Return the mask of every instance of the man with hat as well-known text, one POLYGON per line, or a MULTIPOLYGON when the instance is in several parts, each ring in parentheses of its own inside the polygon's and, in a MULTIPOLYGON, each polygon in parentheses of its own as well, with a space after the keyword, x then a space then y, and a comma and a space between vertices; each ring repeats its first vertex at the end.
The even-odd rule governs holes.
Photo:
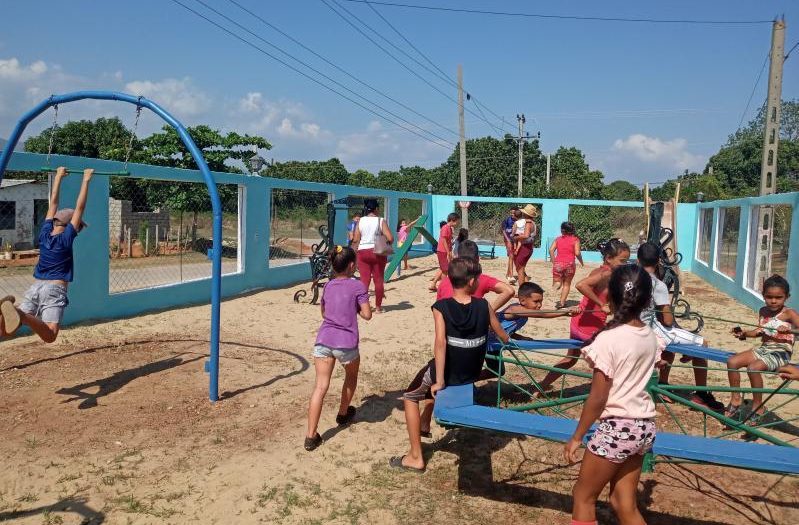
POLYGON ((82 183, 74 209, 68 208, 58 209, 60 186, 63 179, 68 173, 65 167, 59 167, 56 171, 46 217, 39 234, 39 258, 34 271, 35 282, 26 292, 23 301, 15 308, 13 297, 6 297, 0 300, 0 337, 13 335, 21 325, 26 325, 46 343, 51 343, 56 339, 63 316, 64 310, 69 303, 67 296, 68 283, 72 282, 74 262, 73 255, 73 243, 78 234, 86 225, 82 218, 87 202, 89 184, 94 172, 93 168, 84 170, 82 183))
POLYGON ((537 234, 537 228, 534 219, 539 216, 538 209, 533 204, 528 204, 519 210, 523 217, 517 222, 513 237, 514 241, 518 243, 518 247, 514 256, 514 262, 518 277, 518 281, 519 287, 527 281, 526 265, 532 255, 535 238, 537 234))

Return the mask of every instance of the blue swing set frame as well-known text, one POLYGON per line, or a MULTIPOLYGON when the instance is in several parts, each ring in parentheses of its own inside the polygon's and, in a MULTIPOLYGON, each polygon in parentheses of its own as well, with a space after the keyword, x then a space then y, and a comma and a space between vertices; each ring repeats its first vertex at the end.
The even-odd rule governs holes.
POLYGON ((105 91, 79 91, 60 95, 53 95, 40 103, 20 118, 0 155, 0 184, 12 154, 28 124, 49 108, 63 104, 83 100, 102 100, 124 102, 134 105, 138 108, 147 108, 160 117, 168 124, 174 128, 197 165, 205 181, 211 199, 213 223, 212 222, 213 243, 208 255, 212 263, 211 286, 211 304, 210 357, 204 368, 209 375, 209 399, 213 402, 218 401, 220 316, 221 290, 221 274, 222 206, 214 177, 209 168, 202 153, 193 140, 186 129, 177 119, 156 103, 144 97, 117 92, 105 91))

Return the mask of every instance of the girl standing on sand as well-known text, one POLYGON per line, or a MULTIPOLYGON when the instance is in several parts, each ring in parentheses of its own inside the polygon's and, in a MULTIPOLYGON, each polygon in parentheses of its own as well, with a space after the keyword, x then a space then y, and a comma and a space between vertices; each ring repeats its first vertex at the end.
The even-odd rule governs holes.
POLYGON ((345 374, 339 411, 335 421, 341 426, 349 424, 355 416, 355 407, 350 405, 356 387, 360 361, 359 344, 358 316, 369 321, 372 316, 368 293, 363 283, 353 278, 356 266, 356 252, 349 247, 335 246, 331 251, 329 256, 334 276, 324 287, 321 302, 321 309, 323 321, 318 333, 313 352, 316 381, 309 405, 307 433, 304 444, 305 451, 313 451, 323 442, 317 431, 324 399, 327 392, 336 361, 342 364, 345 374))

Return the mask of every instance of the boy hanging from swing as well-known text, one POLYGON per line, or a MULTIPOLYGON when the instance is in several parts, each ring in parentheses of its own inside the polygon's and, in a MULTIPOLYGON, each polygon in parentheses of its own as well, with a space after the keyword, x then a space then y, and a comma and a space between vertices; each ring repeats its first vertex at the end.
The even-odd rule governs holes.
POLYGON ((14 297, 8 296, 0 300, 0 337, 10 337, 23 325, 27 326, 46 343, 54 342, 58 334, 64 311, 69 302, 67 296, 68 285, 73 279, 73 244, 77 235, 86 225, 82 220, 87 201, 89 184, 94 173, 93 169, 84 170, 82 183, 74 209, 68 208, 58 210, 60 186, 63 179, 68 173, 66 168, 58 167, 54 178, 48 211, 38 237, 40 254, 34 273, 35 283, 26 291, 24 299, 18 307, 14 306, 14 297))

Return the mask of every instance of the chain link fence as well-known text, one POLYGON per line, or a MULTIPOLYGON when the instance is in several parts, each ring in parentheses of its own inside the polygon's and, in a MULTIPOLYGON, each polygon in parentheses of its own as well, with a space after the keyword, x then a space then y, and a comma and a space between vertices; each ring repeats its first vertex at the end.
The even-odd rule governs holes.
MULTIPOLYGON (((404 220, 409 223, 415 220, 425 213, 424 201, 416 199, 408 199, 400 198, 398 201, 398 219, 399 223, 394 227, 395 231, 399 231, 400 223, 404 220)), ((419 244, 423 244, 425 241, 424 237, 418 236, 413 242, 414 245, 419 244)))
MULTIPOLYGON (((569 205, 569 221, 575 225, 576 235, 580 238, 582 249, 589 251, 597 251, 599 243, 612 238, 620 238, 633 248, 640 244, 645 237, 646 215, 643 207, 606 206, 586 205, 569 205)), ((548 232, 552 237, 548 239, 548 245, 561 233, 557 232, 548 232)))
MULTIPOLYGON (((211 277, 211 262, 207 254, 213 243, 211 202, 205 184, 119 177, 112 177, 109 201, 109 293, 117 293, 178 283, 211 277)), ((219 184, 218 188, 223 208, 222 274, 239 273, 239 211, 240 187, 233 184, 219 184)))
POLYGON ((12 295, 19 301, 34 281, 33 274, 38 258, 38 240, 39 232, 46 216, 49 203, 49 187, 47 175, 42 173, 6 172, 0 187, 0 296, 12 295))
POLYGON ((304 262, 314 251, 314 247, 323 239, 319 229, 321 225, 327 225, 327 205, 331 200, 330 193, 303 190, 272 188, 269 264, 271 268, 304 262))
MULTIPOLYGON (((468 237, 479 244, 494 243, 500 247, 504 247, 504 237, 502 233, 503 222, 510 214, 510 209, 515 206, 521 208, 532 203, 539 211, 539 215, 534 220, 537 232, 533 247, 538 248, 542 243, 542 238, 546 232, 542 232, 542 204, 535 202, 523 202, 517 203, 472 201, 468 209, 469 231, 468 237)), ((462 216, 463 212, 456 201, 453 211, 462 216)), ((433 226, 438 227, 437 222, 433 226)))

